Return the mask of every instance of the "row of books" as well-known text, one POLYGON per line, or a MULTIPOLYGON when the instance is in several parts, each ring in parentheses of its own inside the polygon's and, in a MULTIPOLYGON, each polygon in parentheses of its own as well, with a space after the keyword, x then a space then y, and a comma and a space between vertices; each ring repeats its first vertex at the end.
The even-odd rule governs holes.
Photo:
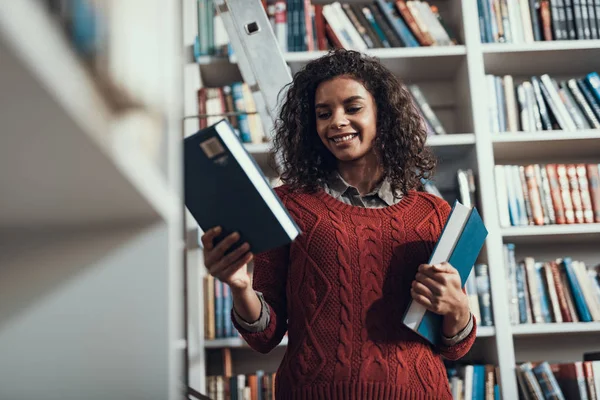
POLYGON ((454 400, 491 400, 500 399, 500 390, 497 378, 498 374, 497 367, 490 365, 474 364, 476 365, 460 365, 448 363, 446 367, 451 393, 454 400))
POLYGON ((526 257, 518 262, 515 256, 515 244, 509 243, 504 245, 504 259, 507 275, 510 320, 512 324, 551 323, 585 322, 600 321, 600 266, 588 268, 584 262, 574 260, 569 257, 545 262, 539 261, 532 257, 526 257))
POLYGON ((212 125, 222 119, 225 115, 243 143, 263 143, 266 139, 262 123, 259 114, 256 113, 256 105, 252 94, 246 82, 235 82, 230 85, 216 88, 202 88, 198 90, 198 112, 201 117, 199 120, 199 128, 202 129, 212 125))
POLYGON ((481 42, 486 43, 528 43, 536 41, 600 39, 600 0, 520 0, 516 1, 508 0, 478 0, 478 11, 481 42))
POLYGON ((600 164, 533 164, 531 165, 496 165, 494 169, 500 225, 504 227, 513 226, 586 223, 600 222, 600 164))
POLYGON ((230 315, 233 305, 233 300, 231 291, 228 285, 208 274, 203 278, 204 291, 203 289, 204 301, 204 316, 205 320, 204 329, 204 335, 206 340, 239 337, 239 334, 233 325, 230 315))
MULTIPOLYGON (((352 2, 345 4, 335 2, 331 4, 310 6, 309 0, 304 0, 314 11, 316 39, 314 43, 325 44, 325 36, 333 47, 352 49, 362 51, 373 48, 398 47, 441 46, 455 45, 457 41, 440 16, 438 8, 424 1, 417 0, 411 1, 399 0, 395 1, 377 0, 373 2, 357 3, 352 2)), ((300 40, 294 48, 287 47, 288 51, 310 51, 316 49, 310 40, 311 24, 309 14, 305 21, 309 39, 304 43, 300 40)), ((288 18, 288 28, 296 32, 293 25, 288 18)), ((318 50, 327 50, 319 44, 318 50)), ((278 39, 280 31, 276 28, 278 39)), ((278 0, 276 4, 282 3, 278 0)))
POLYGON ((490 130, 495 133, 502 132, 556 130, 600 129, 600 76, 595 71, 579 79, 571 79, 558 81, 546 74, 539 77, 533 77, 516 85, 511 75, 501 76, 486 75, 488 94, 488 103, 490 130))
POLYGON ((243 375, 241 374, 229 376, 217 375, 211 375, 206 377, 206 382, 207 394, 210 399, 217 400, 275 400, 275 373, 267 373, 262 370, 258 370, 255 374, 249 375, 243 375))
MULTIPOLYGON (((442 18, 437 7, 421 0, 398 1, 380 0, 360 3, 352 2, 348 3, 314 4, 309 0, 263 0, 262 2, 282 52, 314 51, 319 50, 324 51, 334 47, 346 48, 362 51, 373 48, 434 46, 456 45, 457 39, 442 18)), ((194 48, 196 58, 205 55, 222 55, 231 50, 226 48, 227 34, 223 27, 220 16, 215 13, 214 0, 197 0, 198 20, 198 31, 194 48)))
POLYGON ((594 400, 600 398, 600 361, 580 361, 568 363, 551 363, 545 362, 526 362, 517 366, 516 371, 520 396, 523 399, 541 400, 545 399, 568 400, 594 400))

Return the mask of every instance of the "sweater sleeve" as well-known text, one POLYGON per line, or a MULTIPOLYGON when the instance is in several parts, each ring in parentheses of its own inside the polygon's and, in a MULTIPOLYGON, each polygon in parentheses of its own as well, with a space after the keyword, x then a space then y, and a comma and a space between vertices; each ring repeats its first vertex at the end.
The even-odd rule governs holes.
POLYGON ((464 339, 457 343, 451 346, 446 346, 442 345, 438 349, 442 356, 450 360, 457 360, 465 356, 471 348, 476 338, 477 324, 476 318, 472 315, 473 326, 471 331, 464 339))
POLYGON ((238 322, 232 310, 231 316, 233 324, 244 339, 253 349, 261 353, 268 353, 280 343, 287 330, 287 310, 286 287, 290 245, 286 245, 254 256, 253 289, 262 293, 269 312, 268 324, 265 330, 254 332, 244 329, 238 322))

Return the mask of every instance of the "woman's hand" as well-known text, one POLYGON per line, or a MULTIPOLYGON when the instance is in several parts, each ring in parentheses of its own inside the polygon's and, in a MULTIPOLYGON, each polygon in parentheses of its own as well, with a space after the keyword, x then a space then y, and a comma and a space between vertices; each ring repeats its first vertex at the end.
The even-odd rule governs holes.
POLYGON ((428 310, 440 315, 444 316, 443 330, 445 336, 451 337, 457 334, 468 324, 470 315, 468 300, 467 296, 462 289, 461 279, 458 271, 446 262, 442 262, 444 263, 431 265, 425 264, 420 265, 414 281, 411 288, 411 295, 413 299, 424 306, 428 310))
POLYGON ((225 253, 230 247, 238 241, 240 236, 237 232, 230 234, 215 246, 213 245, 214 238, 218 236, 221 232, 221 227, 215 227, 205 232, 201 239, 204 247, 203 252, 205 265, 209 273, 216 278, 230 286, 232 290, 242 291, 248 289, 251 283, 250 278, 247 272, 247 264, 252 260, 253 255, 250 251, 249 243, 245 243, 225 256, 225 253))

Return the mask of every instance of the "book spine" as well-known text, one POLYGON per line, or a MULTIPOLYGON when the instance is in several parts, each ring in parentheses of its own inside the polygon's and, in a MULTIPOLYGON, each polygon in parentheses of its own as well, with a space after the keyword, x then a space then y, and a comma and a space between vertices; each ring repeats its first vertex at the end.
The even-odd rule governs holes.
POLYGON ((549 187, 549 192, 552 200, 551 201, 554 210, 555 220, 557 224, 565 224, 566 221, 559 182, 556 168, 556 164, 547 164, 545 168, 547 175, 549 187))
POLYGON ((524 192, 523 187, 520 183, 520 179, 519 168, 516 164, 510 168, 513 174, 512 181, 514 186, 514 190, 517 202, 518 212, 520 220, 520 225, 525 226, 529 223, 526 211, 524 197, 524 192))
POLYGON ((220 280, 216 279, 214 280, 215 290, 215 338, 224 338, 223 309, 223 284, 220 280))
POLYGON ((546 168, 542 165, 536 164, 536 175, 541 183, 541 187, 542 199, 544 207, 544 212, 548 217, 548 224, 556 224, 556 216, 554 210, 550 188, 549 181, 546 168))
POLYGON ((565 6, 566 19, 567 31, 567 35, 570 40, 574 40, 577 39, 576 29, 575 25, 575 21, 573 5, 573 0, 564 0, 565 6))
POLYGON ((513 183, 512 165, 504 165, 504 174, 506 185, 507 191, 508 207, 511 225, 514 226, 519 226, 521 223, 518 204, 516 197, 516 194, 513 183))
POLYGON ((246 110, 246 105, 244 99, 243 86, 241 82, 236 82, 231 85, 232 92, 232 96, 234 101, 234 106, 238 113, 238 120, 240 136, 242 141, 246 143, 252 142, 252 137, 249 123, 248 119, 248 115, 245 114, 246 110))
POLYGON ((506 108, 507 130, 511 132, 517 132, 519 128, 518 115, 518 111, 515 93, 513 77, 511 75, 507 75, 503 77, 503 85, 506 108))
POLYGON ((600 101, 600 77, 597 72, 593 72, 586 75, 585 80, 589 86, 594 96, 599 103, 600 101))
POLYGON ((575 101, 580 108, 583 112, 587 120, 595 130, 600 128, 600 122, 594 113, 590 105, 586 100, 583 94, 577 84, 577 81, 574 79, 570 79, 567 83, 569 89, 575 101))
POLYGON ((535 175, 534 165, 529 165, 524 168, 524 174, 526 186, 526 190, 524 187, 524 193, 527 191, 529 194, 529 200, 531 204, 532 222, 537 225, 544 225, 544 216, 542 206, 540 193, 538 184, 535 175))
POLYGON ((560 308, 561 322, 573 322, 566 297, 565 288, 561 280, 559 268, 557 263, 553 261, 549 264, 553 279, 557 296, 558 302, 560 308))
POLYGON ((560 278, 567 302, 568 310, 573 322, 580 322, 574 298, 564 264, 561 260, 557 260, 560 276, 560 278))
POLYGON ((517 290, 518 294, 519 314, 519 322, 522 324, 531 323, 532 321, 530 310, 529 299, 527 289, 526 275, 524 262, 517 265, 516 276, 517 290))
POLYGON ((475 267, 476 281, 477 291, 481 314, 481 326, 493 326, 493 319, 491 305, 491 297, 488 267, 486 264, 477 264, 475 267))
POLYGON ((568 257, 564 257, 563 262, 564 266, 577 311, 581 321, 584 322, 591 322, 592 320, 591 315, 584 298, 583 293, 578 280, 573 266, 572 265, 572 260, 568 257))
POLYGON ((539 114, 541 121, 543 130, 552 130, 552 125, 548 111, 543 97, 539 79, 536 77, 531 77, 531 82, 535 96, 537 105, 539 110, 539 114))
POLYGON ((585 223, 594 223, 594 215, 588 181, 585 164, 577 164, 576 167, 577 174, 579 185, 580 194, 583 212, 583 218, 585 223))
POLYGON ((522 186, 523 195, 524 199, 525 209, 527 216, 528 224, 533 225, 535 217, 534 212, 534 208, 532 205, 532 203, 535 203, 535 200, 532 201, 532 197, 534 194, 530 192, 529 186, 532 182, 529 182, 525 171, 527 167, 519 166, 519 174, 520 182, 522 186))
POLYGON ((534 259, 530 257, 525 257, 525 265, 527 281, 527 284, 529 291, 530 302, 532 311, 533 321, 535 323, 544 323, 544 317, 542 314, 541 289, 538 285, 537 272, 534 259))
POLYGON ((552 313, 550 320, 550 322, 563 323, 561 308, 559 303, 557 290, 552 271, 551 264, 549 263, 544 263, 543 268, 543 274, 545 278, 546 288, 548 294, 549 302, 552 313))
POLYGON ((511 323, 515 325, 519 323, 520 310, 521 308, 520 301, 519 286, 517 282, 517 265, 515 253, 515 246, 512 242, 504 245, 509 288, 509 307, 511 323))
POLYGON ((481 313, 477 291, 475 271, 472 271, 469 275, 465 287, 469 301, 469 306, 471 311, 475 318, 478 323, 482 320, 481 317, 481 313))
POLYGON ((575 223, 584 223, 583 210, 581 195, 579 188, 579 181, 577 177, 577 172, 575 164, 568 164, 566 168, 569 185, 575 218, 575 223))
POLYGON ((536 281, 539 292, 540 310, 541 309, 542 322, 549 323, 553 322, 552 319, 551 309, 549 296, 548 292, 547 287, 544 283, 545 282, 543 268, 543 263, 539 262, 536 262, 535 265, 536 281))
POLYGON ((553 36, 552 23, 550 2, 547 0, 540 0, 540 16, 542 24, 543 30, 543 37, 545 41, 553 41, 553 36))
POLYGON ((492 133, 497 133, 501 131, 500 124, 500 120, 499 111, 500 107, 497 101, 495 79, 494 75, 486 75, 487 90, 488 108, 488 112, 490 125, 490 129, 492 133))
POLYGON ((576 35, 578 39, 583 39, 584 37, 584 31, 582 11, 582 0, 573 0, 574 16, 576 31, 576 35))
POLYGON ((504 92, 502 82, 502 78, 494 75, 495 93, 497 98, 496 103, 499 109, 499 114, 500 132, 507 132, 507 120, 506 103, 504 99, 504 92))
POLYGON ((565 217, 566 223, 571 224, 575 223, 575 216, 573 204, 569 184, 569 180, 567 174, 567 168, 565 164, 557 164, 556 169, 561 196, 565 217))
POLYGON ((594 379, 594 375, 592 362, 588 361, 584 361, 583 366, 584 374, 588 391, 589 397, 590 400, 598 400, 597 391, 600 392, 600 387, 598 388, 595 387, 594 379))
POLYGON ((597 164, 588 164, 586 165, 588 180, 589 178, 589 186, 590 198, 594 214, 594 218, 595 222, 600 222, 600 172, 597 164))

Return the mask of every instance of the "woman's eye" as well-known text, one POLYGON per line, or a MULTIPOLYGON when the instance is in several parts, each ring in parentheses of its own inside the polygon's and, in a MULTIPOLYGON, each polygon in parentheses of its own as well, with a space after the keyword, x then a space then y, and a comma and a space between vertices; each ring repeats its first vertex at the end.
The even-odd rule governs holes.
POLYGON ((327 119, 330 115, 330 113, 321 113, 317 114, 317 116, 319 119, 327 119))
POLYGON ((347 111, 350 113, 355 113, 361 110, 361 107, 355 106, 357 107, 349 107, 347 111))

